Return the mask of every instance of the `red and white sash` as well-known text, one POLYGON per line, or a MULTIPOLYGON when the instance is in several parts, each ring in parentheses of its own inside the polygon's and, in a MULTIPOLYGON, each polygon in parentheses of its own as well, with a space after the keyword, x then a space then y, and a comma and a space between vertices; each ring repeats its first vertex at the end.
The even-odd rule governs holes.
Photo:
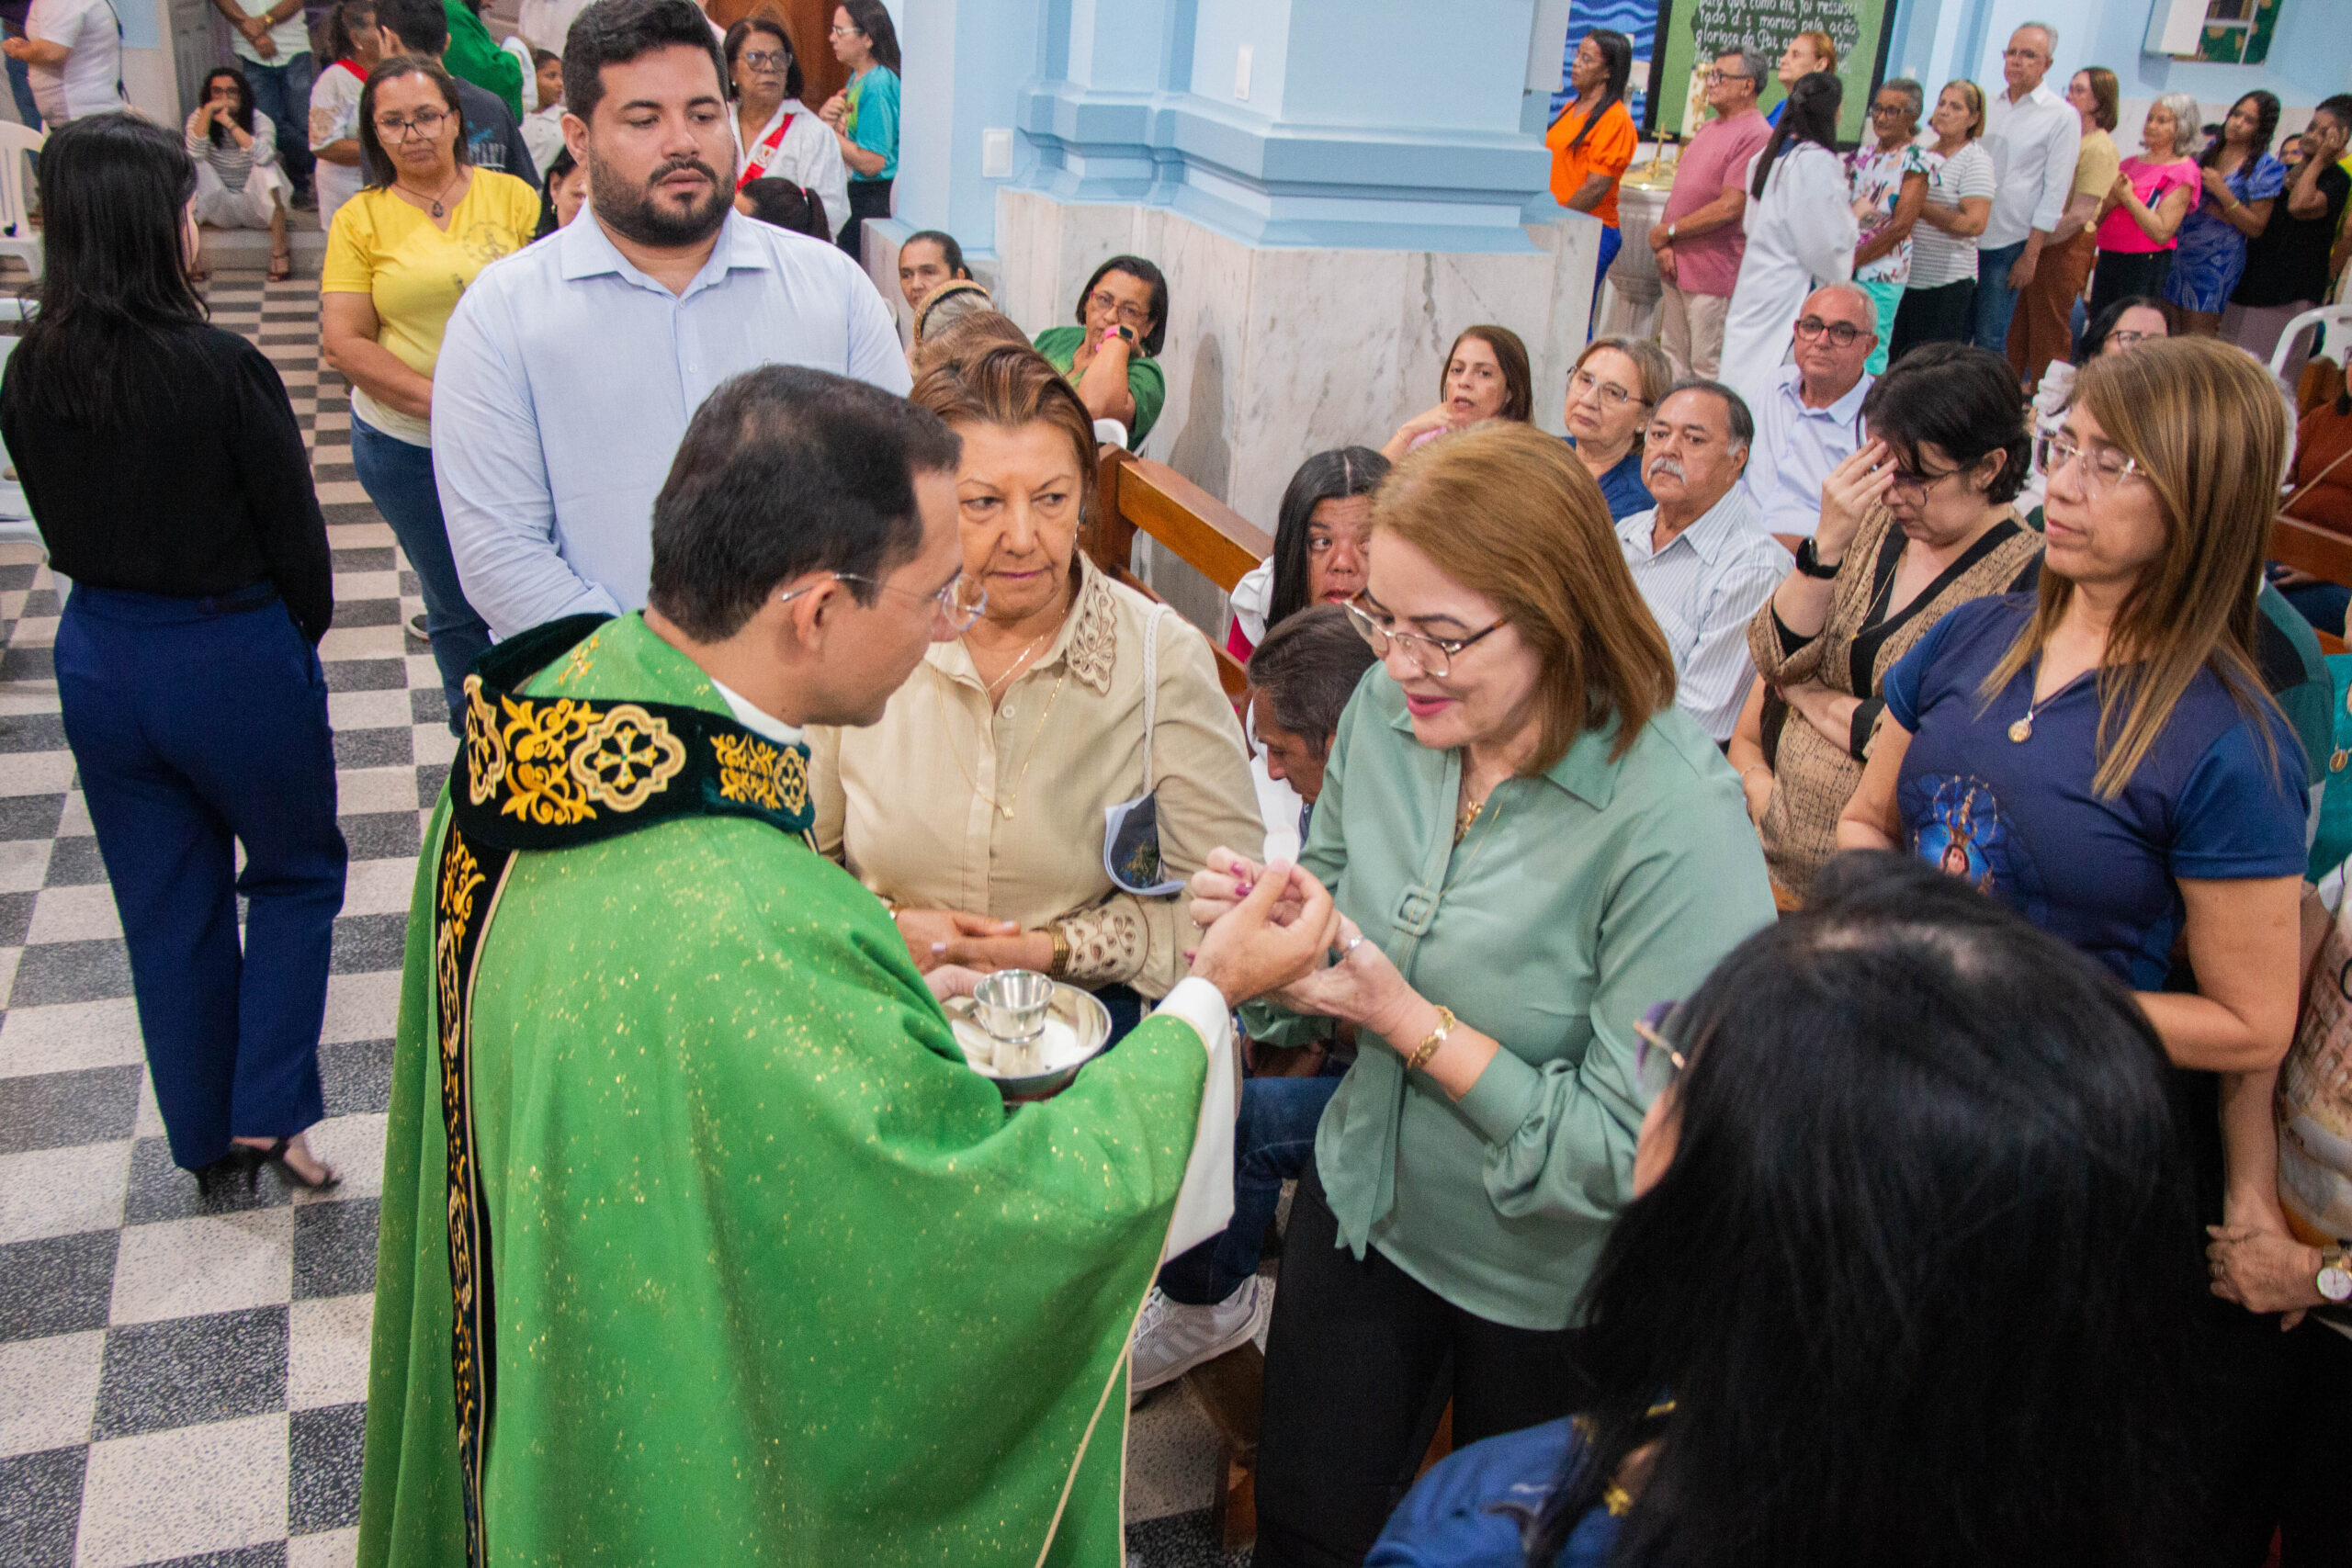
POLYGON ((739 190, 752 180, 763 177, 778 154, 783 139, 797 117, 796 113, 786 113, 774 130, 759 141, 748 152, 738 185, 739 190))

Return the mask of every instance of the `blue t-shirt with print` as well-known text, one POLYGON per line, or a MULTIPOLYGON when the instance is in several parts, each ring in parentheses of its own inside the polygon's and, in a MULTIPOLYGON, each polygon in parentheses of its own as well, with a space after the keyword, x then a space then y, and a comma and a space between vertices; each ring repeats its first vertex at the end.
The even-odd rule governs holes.
POLYGON ((2030 662, 1986 705, 1979 689, 2034 614, 2035 594, 2017 593, 1972 601, 1947 614, 1890 671, 1883 687, 1889 713, 1914 735, 1899 773, 1897 797, 1904 847, 2013 907, 2037 925, 2100 961, 2136 990, 2163 989, 2186 909, 2176 882, 2301 875, 2305 853, 2304 758, 2292 728, 2266 701, 2259 728, 2210 669, 2197 675, 2120 795, 2103 799, 2093 791, 2100 709, 2095 671, 2059 690, 2033 716, 2029 739, 2013 741, 2007 729, 2029 711, 2037 664, 2030 662))

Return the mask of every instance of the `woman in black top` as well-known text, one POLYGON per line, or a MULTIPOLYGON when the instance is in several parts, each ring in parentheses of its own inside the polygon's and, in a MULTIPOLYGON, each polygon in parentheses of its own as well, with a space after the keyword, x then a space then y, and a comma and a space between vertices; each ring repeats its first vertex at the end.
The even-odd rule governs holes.
POLYGON ((303 1133, 324 1113, 315 1055, 323 1014, 332 926, 343 900, 346 850, 336 823, 334 760, 317 644, 332 618, 331 557, 300 433, 278 374, 255 346, 209 324, 184 271, 196 251, 194 164, 177 137, 126 113, 84 118, 51 134, 40 154, 48 256, 36 314, 0 385, 0 423, 56 572, 74 582, 57 633, 55 658, 64 728, 121 918, 146 1052, 175 1159, 207 1181, 270 1163, 291 1184, 321 1188, 336 1179, 308 1150, 303 1133), (242 950, 237 919, 240 892, 249 900, 242 950))
MULTIPOLYGON (((2261 233, 2248 243, 2245 268, 2222 318, 2222 335, 2267 362, 2288 321, 2325 298, 2330 283, 2330 253, 2352 186, 2339 162, 2352 139, 2352 93, 2324 99, 2314 109, 2301 140, 2303 154, 2261 233)), ((2300 372, 2300 361, 2288 367, 2290 385, 2300 372)))

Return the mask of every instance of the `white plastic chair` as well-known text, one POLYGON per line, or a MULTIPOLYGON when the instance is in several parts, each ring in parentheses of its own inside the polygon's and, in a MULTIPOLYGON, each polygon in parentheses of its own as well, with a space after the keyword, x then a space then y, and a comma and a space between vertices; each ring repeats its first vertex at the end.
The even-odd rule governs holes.
POLYGON ((23 258, 35 280, 42 276, 44 253, 42 240, 29 221, 26 186, 26 155, 38 153, 45 141, 45 135, 12 121, 0 121, 0 254, 14 254, 23 258))
POLYGON ((1129 449, 1127 426, 1115 420, 1105 418, 1093 421, 1093 430, 1099 445, 1117 447, 1123 450, 1129 449))
POLYGON ((2352 303, 2319 307, 2294 317, 2282 331, 2269 363, 2273 375, 2283 379, 2296 356, 2298 344, 2305 333, 2323 327, 2327 331, 2327 352, 2352 371, 2352 303))

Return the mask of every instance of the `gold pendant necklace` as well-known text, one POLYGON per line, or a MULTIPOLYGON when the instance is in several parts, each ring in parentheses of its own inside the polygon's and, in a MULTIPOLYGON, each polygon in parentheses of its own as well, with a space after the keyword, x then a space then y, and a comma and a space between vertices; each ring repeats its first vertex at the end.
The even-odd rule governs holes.
POLYGON ((1069 676, 1067 665, 1046 704, 1029 744, 1020 773, 1008 799, 1001 801, 982 792, 964 764, 952 739, 946 736, 944 703, 938 682, 934 682, 933 688, 941 710, 942 736, 959 773, 974 795, 1008 820, 1014 818, 1016 803, 1030 768, 1033 764, 1052 711, 1069 676))
POLYGON ((2028 710, 2023 716, 2012 722, 2007 728, 2007 737, 2013 743, 2023 744, 2032 736, 2034 719, 2037 714, 2074 682, 2069 681, 2037 701, 2030 701, 2028 710))

